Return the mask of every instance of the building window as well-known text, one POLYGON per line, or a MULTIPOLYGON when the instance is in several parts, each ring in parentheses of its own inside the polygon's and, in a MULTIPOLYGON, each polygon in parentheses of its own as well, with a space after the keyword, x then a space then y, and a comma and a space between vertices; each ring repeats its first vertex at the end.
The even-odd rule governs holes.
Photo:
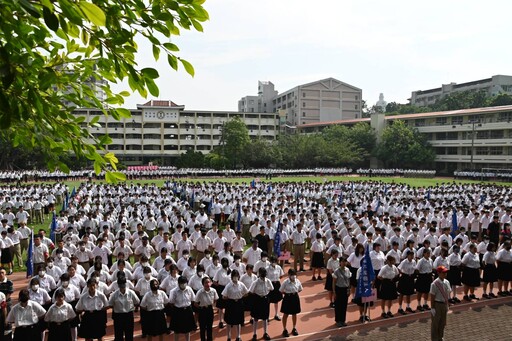
POLYGON ((463 117, 459 116, 454 116, 456 117, 452 117, 452 125, 459 125, 463 124, 463 117))
POLYGON ((488 155, 488 147, 477 147, 476 150, 476 155, 488 155))
POLYGON ((446 150, 446 154, 449 155, 457 155, 458 153, 458 148, 456 147, 447 147, 446 150))
POLYGON ((494 147, 490 147, 490 155, 503 155, 503 147, 499 146, 492 146, 494 147))
POLYGON ((358 110, 358 106, 359 105, 355 104, 355 110, 358 110))
POLYGON ((301 97, 306 97, 306 93, 304 91, 302 94, 303 96, 301 97))
POLYGON ((359 100, 359 96, 357 95, 355 95, 355 99, 356 101, 359 100))
POLYGON ((415 121, 415 126, 417 127, 421 127, 425 126, 425 119, 418 119, 416 120, 415 121))
POLYGON ((306 103, 305 102, 301 103, 304 104, 301 106, 306 107, 306 103))
POLYGON ((436 120, 436 125, 445 125, 447 122, 447 117, 437 117, 436 120))
POLYGON ((306 115, 305 111, 304 113, 303 111, 302 116, 305 117, 306 115))
POLYGON ((492 130, 490 133, 490 138, 493 139, 500 139, 504 138, 504 131, 502 130, 492 130))

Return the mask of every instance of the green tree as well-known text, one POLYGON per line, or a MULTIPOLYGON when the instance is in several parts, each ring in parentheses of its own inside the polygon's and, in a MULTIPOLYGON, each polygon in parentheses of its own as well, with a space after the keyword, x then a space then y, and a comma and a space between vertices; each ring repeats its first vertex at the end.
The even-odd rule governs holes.
POLYGON ((176 166, 180 168, 200 168, 204 167, 205 163, 205 157, 203 153, 199 151, 195 151, 191 149, 187 149, 186 153, 181 154, 177 161, 176 162, 176 166))
MULTIPOLYGON (((154 81, 160 76, 157 70, 138 66, 135 59, 138 48, 134 37, 142 37, 150 42, 155 61, 163 53, 173 69, 177 70, 179 64, 193 77, 194 70, 191 64, 177 55, 179 48, 168 39, 181 33, 181 29, 202 31, 201 22, 208 20, 208 14, 202 6, 204 0, 168 0, 164 1, 116 0, 22 0, 18 1, 0 0, 0 101, 0 134, 15 147, 22 146, 30 150, 38 147, 46 157, 48 168, 68 171, 68 167, 61 156, 73 151, 77 158, 86 157, 93 162, 97 174, 108 165, 116 169, 117 159, 113 153, 107 153, 104 147, 112 141, 107 135, 97 139, 90 134, 88 128, 97 126, 98 116, 87 125, 82 118, 73 115, 73 109, 80 107, 97 108, 115 119, 130 117, 130 112, 126 109, 109 107, 122 105, 125 97, 131 94, 127 91, 114 93, 109 84, 127 81, 131 90, 145 97, 149 94, 159 96, 159 90, 154 81), (107 80, 98 87, 107 96, 103 103, 97 95, 96 85, 90 83, 94 80, 107 80)), ((124 178, 121 173, 107 172, 107 180, 113 181, 124 178)))
POLYGON ((377 146, 376 155, 387 167, 410 168, 418 168, 420 169, 429 168, 435 160, 435 153, 432 147, 418 130, 409 126, 400 120, 395 120, 393 124, 385 128, 383 132, 381 143, 377 146))
POLYGON ((275 158, 273 152, 272 143, 269 141, 258 137, 251 140, 249 144, 246 145, 245 150, 242 155, 243 162, 245 167, 261 168, 271 166, 269 165, 275 164, 275 158))
POLYGON ((368 158, 373 151, 376 145, 376 134, 374 130, 369 123, 363 122, 359 122, 348 130, 348 139, 358 147, 362 149, 366 152, 368 158))
POLYGON ((240 117, 236 116, 223 125, 221 138, 220 142, 222 155, 229 161, 230 167, 237 168, 238 165, 243 162, 243 153, 246 149, 247 145, 249 145, 251 141, 249 136, 249 132, 247 127, 240 117))
POLYGON ((512 105, 512 96, 507 94, 502 93, 498 95, 488 98, 487 102, 487 106, 497 106, 512 105))

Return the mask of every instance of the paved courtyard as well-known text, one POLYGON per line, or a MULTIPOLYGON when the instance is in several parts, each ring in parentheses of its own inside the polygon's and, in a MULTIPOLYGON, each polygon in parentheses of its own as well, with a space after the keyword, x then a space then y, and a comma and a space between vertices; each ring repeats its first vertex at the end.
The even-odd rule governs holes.
MULTIPOLYGON (((474 308, 464 311, 451 312, 448 316, 448 323, 445 332, 445 341, 467 340, 468 341, 499 341, 512 340, 512 303, 502 304, 503 305, 488 306, 481 308, 474 308)), ((338 341, 353 340, 358 341, 369 340, 373 341, 396 340, 409 340, 413 341, 426 340, 430 340, 430 319, 424 318, 419 320, 397 324, 387 327, 380 327, 370 330, 359 331, 346 336, 337 336, 321 339, 325 341, 338 341)))

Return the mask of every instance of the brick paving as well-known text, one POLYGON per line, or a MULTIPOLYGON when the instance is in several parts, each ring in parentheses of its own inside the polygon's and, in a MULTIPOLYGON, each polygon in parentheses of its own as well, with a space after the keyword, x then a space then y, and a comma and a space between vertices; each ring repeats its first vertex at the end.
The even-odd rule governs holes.
MULTIPOLYGON (((447 326, 445 330, 445 341, 457 341, 461 340, 482 341, 503 341, 512 340, 512 303, 486 306, 481 308, 473 308, 468 310, 449 312, 447 326)), ((423 318, 415 321, 405 322, 383 327, 373 329, 357 331, 349 335, 341 336, 336 336, 320 339, 323 341, 361 341, 412 340, 416 341, 425 340, 430 340, 430 318, 423 318)))

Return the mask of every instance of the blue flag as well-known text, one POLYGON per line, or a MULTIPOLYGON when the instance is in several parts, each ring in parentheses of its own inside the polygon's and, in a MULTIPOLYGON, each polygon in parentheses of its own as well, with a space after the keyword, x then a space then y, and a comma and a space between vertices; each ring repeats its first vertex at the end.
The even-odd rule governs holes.
POLYGON ((192 208, 194 207, 195 195, 195 188, 192 193, 191 199, 189 203, 190 207, 192 208))
POLYGON ((271 189, 272 191, 272 186, 270 185, 268 185, 267 188, 267 194, 270 193, 271 189))
POLYGON ((33 230, 31 233, 30 242, 27 253, 27 259, 26 263, 27 271, 27 278, 28 278, 32 277, 34 272, 33 265, 33 243, 34 245, 33 230))
POLYGON ((380 199, 379 199, 375 210, 375 214, 378 214, 378 211, 380 207, 381 203, 380 199))
POLYGON ((387 195, 388 186, 386 184, 384 190, 384 195, 387 195))
POLYGON ((358 279, 355 295, 356 298, 363 297, 368 297, 372 295, 372 283, 375 278, 375 274, 369 253, 369 245, 367 245, 364 256, 361 260, 360 267, 360 275, 358 279))
POLYGON ((173 185, 173 193, 175 197, 177 193, 177 184, 174 180, 173 185))
POLYGON ((52 222, 51 221, 50 232, 50 238, 54 244, 56 241, 56 237, 57 223, 55 211, 53 211, 52 222))
POLYGON ((62 211, 66 211, 68 209, 69 195, 66 191, 65 197, 63 199, 62 211))
POLYGON ((237 222, 237 231, 240 231, 241 229, 241 218, 242 216, 241 211, 241 207, 242 206, 238 205, 238 209, 237 222))
POLYGON ((280 244, 281 236, 282 224, 280 223, 278 223, 276 234, 274 240, 274 250, 273 250, 276 257, 280 257, 281 255, 281 242, 280 244))
POLYGON ((351 185, 351 192, 355 191, 354 190, 354 182, 352 182, 351 185))
POLYGON ((211 213, 211 212, 213 204, 213 197, 212 195, 210 202, 208 206, 207 213, 210 217, 211 213))
POLYGON ((457 218, 457 212, 455 208, 453 210, 452 219, 452 223, 451 236, 454 238, 456 236, 458 228, 457 223, 458 219, 457 218))
POLYGON ((427 193, 427 200, 431 200, 430 199, 431 190, 429 189, 427 193))
POLYGON ((485 194, 481 194, 483 195, 480 195, 480 204, 484 203, 486 199, 486 195, 485 194))
POLYGON ((256 188, 256 181, 254 179, 250 182, 250 186, 252 189, 256 188))
POLYGON ((338 206, 341 206, 343 203, 343 194, 340 190, 340 192, 338 204, 338 206))
POLYGON ((76 196, 76 187, 74 186, 71 193, 70 197, 73 198, 76 196))

